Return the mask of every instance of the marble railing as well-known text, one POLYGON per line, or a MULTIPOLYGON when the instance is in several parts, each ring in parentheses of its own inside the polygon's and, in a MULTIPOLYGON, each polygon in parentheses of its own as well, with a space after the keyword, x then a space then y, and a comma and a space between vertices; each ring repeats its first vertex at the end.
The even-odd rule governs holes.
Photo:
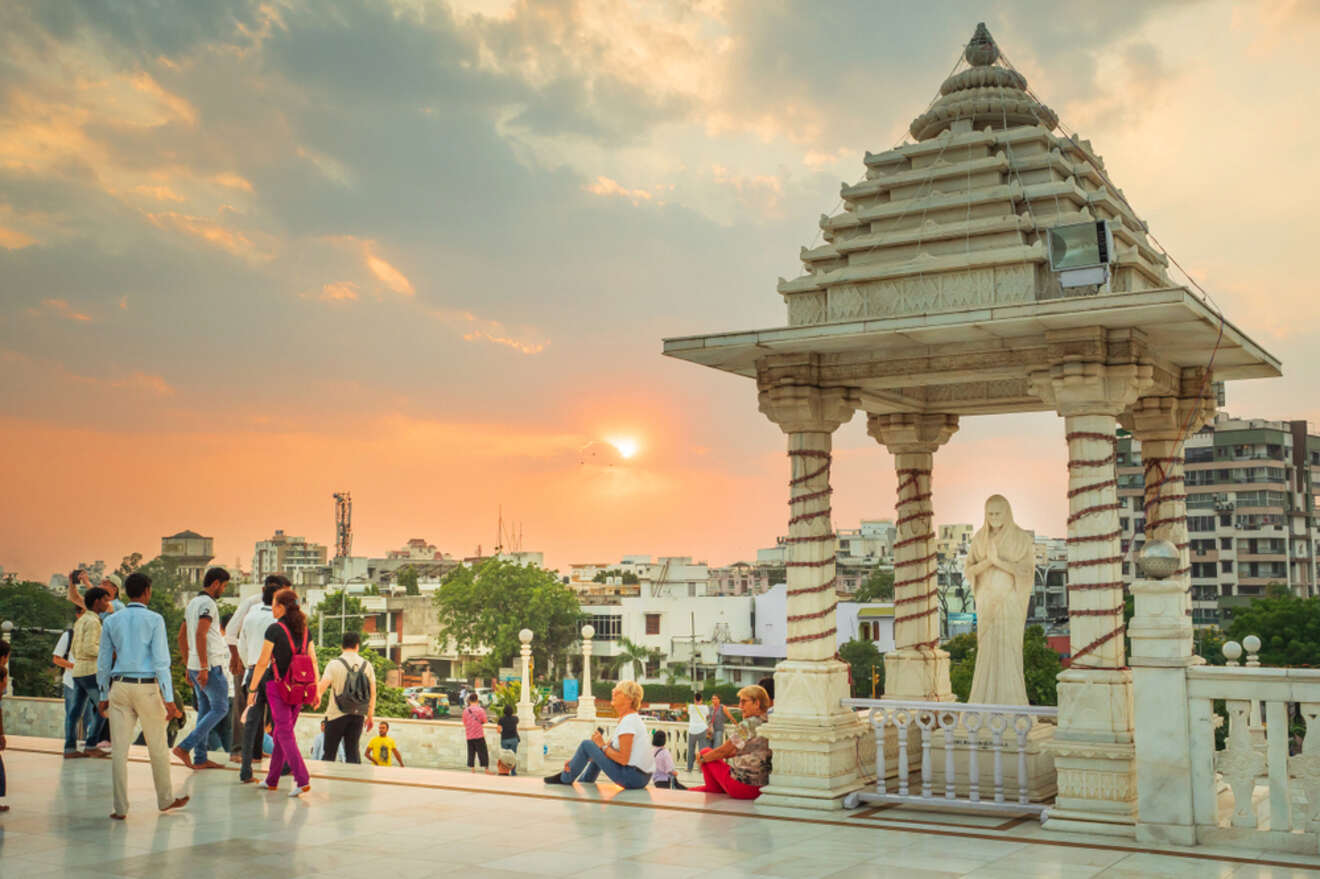
POLYGON ((1198 842, 1313 853, 1320 851, 1320 724, 1320 670, 1284 668, 1199 666, 1186 669, 1189 709, 1192 808, 1198 842), (1227 729, 1223 747, 1217 748, 1215 730, 1223 721, 1214 711, 1214 702, 1223 700, 1227 714, 1227 729), (1305 723, 1305 732, 1294 738, 1290 728, 1294 710, 1305 723))
POLYGON ((1058 708, 868 699, 846 699, 843 704, 866 712, 864 716, 876 732, 876 783, 874 789, 857 792, 844 801, 850 809, 860 802, 916 804, 962 810, 1043 813, 1056 790, 1053 761, 1041 745, 1052 736, 1058 708), (886 752, 896 759, 896 767, 886 766, 886 752), (914 780, 911 768, 919 763, 919 776, 914 780))

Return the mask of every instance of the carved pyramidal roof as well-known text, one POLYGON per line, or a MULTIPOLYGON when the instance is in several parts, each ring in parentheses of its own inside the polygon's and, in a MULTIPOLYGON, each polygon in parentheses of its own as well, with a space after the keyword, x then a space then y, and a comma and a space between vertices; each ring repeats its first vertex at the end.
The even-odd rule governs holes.
POLYGON ((820 218, 825 245, 801 251, 806 274, 790 281, 780 279, 779 290, 787 302, 790 326, 952 311, 1055 299, 1064 295, 1048 265, 1044 231, 1054 226, 1109 219, 1115 237, 1116 259, 1107 292, 1133 292, 1171 287, 1166 257, 1148 244, 1145 226, 1108 182, 1102 159, 1093 152, 1088 141, 1057 135, 1058 116, 1030 93, 1025 77, 1006 64, 987 28, 981 23, 964 50, 965 68, 946 79, 935 102, 911 123, 910 133, 917 141, 880 154, 865 154, 865 180, 842 186, 843 213, 820 218))

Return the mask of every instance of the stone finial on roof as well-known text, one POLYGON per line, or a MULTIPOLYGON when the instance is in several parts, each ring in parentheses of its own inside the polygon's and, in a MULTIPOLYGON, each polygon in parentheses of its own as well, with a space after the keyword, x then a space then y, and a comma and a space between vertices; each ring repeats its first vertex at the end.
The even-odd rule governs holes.
POLYGON ((981 129, 987 126, 999 129, 1028 125, 1039 125, 1051 131, 1057 126, 1057 114, 1027 93, 1027 82, 1021 74, 1006 67, 995 65, 1001 56, 998 48, 984 23, 979 23, 964 52, 964 57, 971 67, 949 77, 941 86, 939 99, 924 113, 913 121, 909 131, 919 141, 932 139, 961 120, 966 120, 971 128, 981 129))

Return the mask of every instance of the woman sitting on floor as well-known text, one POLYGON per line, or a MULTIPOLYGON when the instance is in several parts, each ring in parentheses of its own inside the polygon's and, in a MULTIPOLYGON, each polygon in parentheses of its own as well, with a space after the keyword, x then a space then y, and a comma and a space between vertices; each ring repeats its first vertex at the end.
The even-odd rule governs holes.
POLYGON ((613 737, 607 743, 598 729, 589 740, 582 741, 574 755, 565 765, 563 772, 546 777, 546 784, 572 784, 576 781, 593 783, 602 771, 614 782, 627 789, 639 789, 648 786, 654 766, 654 756, 646 741, 647 731, 638 713, 643 697, 643 688, 634 681, 622 681, 614 688, 611 695, 611 703, 619 717, 613 737))
POLYGON ((761 787, 767 783, 771 769, 771 749, 768 741, 760 732, 770 701, 767 692, 760 686, 746 686, 738 692, 739 704, 743 718, 720 747, 702 749, 699 758, 705 784, 689 789, 698 792, 726 794, 735 799, 754 799, 759 796, 761 787))

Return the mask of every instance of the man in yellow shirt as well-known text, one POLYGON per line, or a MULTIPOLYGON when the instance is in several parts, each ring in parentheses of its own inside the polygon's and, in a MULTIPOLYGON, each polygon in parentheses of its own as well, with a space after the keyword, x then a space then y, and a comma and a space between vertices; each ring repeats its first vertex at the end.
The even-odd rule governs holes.
POLYGON ((370 740, 365 751, 365 755, 372 764, 380 766, 387 766, 396 761, 398 766, 403 767, 404 763, 394 740, 388 736, 389 724, 382 720, 378 727, 378 735, 370 740))

